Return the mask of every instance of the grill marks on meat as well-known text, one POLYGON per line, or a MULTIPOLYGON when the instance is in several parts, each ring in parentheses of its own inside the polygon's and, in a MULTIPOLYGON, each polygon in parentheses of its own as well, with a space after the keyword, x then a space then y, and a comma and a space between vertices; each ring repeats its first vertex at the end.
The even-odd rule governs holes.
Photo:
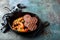
POLYGON ((28 28, 30 31, 33 31, 37 29, 37 25, 36 24, 38 20, 36 17, 32 17, 28 14, 26 14, 25 16, 24 14, 24 19, 25 21, 24 26, 28 28))
POLYGON ((29 24, 28 27, 29 30, 32 31, 36 30, 37 26, 36 24, 29 24))
POLYGON ((29 23, 27 22, 24 23, 25 27, 28 27, 29 23))
POLYGON ((35 23, 36 24, 38 20, 36 17, 32 17, 30 21, 30 23, 35 23))
POLYGON ((30 22, 31 18, 32 17, 28 14, 24 15, 24 18, 25 22, 30 22))

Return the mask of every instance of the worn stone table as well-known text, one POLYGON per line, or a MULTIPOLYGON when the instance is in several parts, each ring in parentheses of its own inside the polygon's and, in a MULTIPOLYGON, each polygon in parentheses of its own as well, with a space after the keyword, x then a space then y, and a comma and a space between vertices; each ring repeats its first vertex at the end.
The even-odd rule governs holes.
MULTIPOLYGON (((27 6, 27 7, 26 9, 22 10, 26 12, 27 11, 27 12, 31 12, 37 14, 39 16, 39 18, 41 18, 42 21, 48 21, 50 24, 47 28, 45 28, 45 34, 40 35, 39 37, 36 37, 36 38, 27 38, 27 37, 22 37, 22 36, 18 35, 13 32, 11 30, 4 34, 4 33, 0 32, 0 40, 6 40, 6 39, 9 40, 10 39, 10 40, 60 40, 60 3, 58 3, 59 1, 56 0, 25 0, 25 1, 20 0, 20 2, 17 0, 14 1, 14 0, 6 0, 4 1, 5 3, 4 4, 2 0, 0 0, 0 3, 1 5, 0 5, 0 20, 1 22, 0 23, 3 22, 1 18, 5 14, 9 12, 9 11, 4 9, 4 6, 10 7, 10 8, 17 5, 16 4, 21 3, 27 6), (1 1, 2 1, 2 2, 1 1)), ((1 24, 0 24, 0 29, 2 27, 1 24)))

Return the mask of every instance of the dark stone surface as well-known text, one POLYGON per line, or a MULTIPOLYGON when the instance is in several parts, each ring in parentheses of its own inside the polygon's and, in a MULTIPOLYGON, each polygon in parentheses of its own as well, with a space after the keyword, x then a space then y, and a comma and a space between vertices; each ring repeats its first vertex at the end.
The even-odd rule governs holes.
MULTIPOLYGON (((18 35, 11 31, 11 30, 6 33, 5 34, 0 32, 0 39, 3 40, 3 39, 6 40, 4 39, 10 40, 8 39, 13 40, 60 40, 60 5, 57 0, 29 0, 29 3, 28 4, 24 4, 28 6, 27 8, 22 11, 26 11, 31 12, 36 14, 40 17, 42 21, 48 21, 50 24, 51 25, 46 28, 45 29, 44 33, 40 35, 39 36, 34 38, 30 38, 24 37, 20 35, 18 35)), ((15 3, 19 1, 15 1, 11 0, 14 1, 11 3, 15 2, 15 3)), ((14 4, 10 5, 11 6, 14 4)))

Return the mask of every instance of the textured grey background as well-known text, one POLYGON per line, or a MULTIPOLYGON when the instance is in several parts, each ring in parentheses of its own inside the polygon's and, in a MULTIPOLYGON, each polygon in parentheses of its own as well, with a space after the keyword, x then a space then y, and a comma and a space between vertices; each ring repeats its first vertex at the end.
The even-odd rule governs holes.
MULTIPOLYGON (((4 34, 5 33, 0 32, 0 40, 4 40, 2 39, 7 40, 5 39, 10 40, 8 39, 13 40, 60 40, 60 5, 59 1, 55 0, 28 0, 22 1, 20 0, 20 2, 17 0, 8 0, 10 1, 6 0, 2 1, 4 0, 0 0, 0 20, 1 22, 0 23, 3 22, 1 18, 5 13, 9 12, 9 11, 4 9, 4 5, 5 6, 12 8, 14 5, 15 7, 17 3, 21 3, 27 6, 27 8, 22 11, 26 11, 34 13, 38 15, 41 19, 41 20, 50 22, 50 26, 45 29, 45 34, 40 35, 39 37, 33 38, 28 38, 20 36, 11 31, 8 32, 4 34)), ((0 24, 0 29, 2 27, 0 24)))

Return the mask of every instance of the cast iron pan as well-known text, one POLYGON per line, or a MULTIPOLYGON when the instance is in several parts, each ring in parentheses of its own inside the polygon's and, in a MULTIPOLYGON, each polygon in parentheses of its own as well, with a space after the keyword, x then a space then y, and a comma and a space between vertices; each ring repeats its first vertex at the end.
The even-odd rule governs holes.
MULTIPOLYGON (((33 17, 37 17, 38 21, 37 24, 37 29, 35 31, 38 30, 38 28, 41 28, 41 23, 42 25, 41 21, 37 15, 33 13, 27 12, 23 12, 17 11, 19 12, 14 12, 12 13, 13 15, 7 18, 8 23, 11 29, 12 29, 11 26, 12 26, 12 22, 16 19, 25 15, 26 14, 28 14, 32 16, 33 17)), ((14 30, 12 30, 21 34, 22 33, 23 34, 27 33, 31 33, 34 32, 34 31, 22 32, 19 32, 14 30)))

